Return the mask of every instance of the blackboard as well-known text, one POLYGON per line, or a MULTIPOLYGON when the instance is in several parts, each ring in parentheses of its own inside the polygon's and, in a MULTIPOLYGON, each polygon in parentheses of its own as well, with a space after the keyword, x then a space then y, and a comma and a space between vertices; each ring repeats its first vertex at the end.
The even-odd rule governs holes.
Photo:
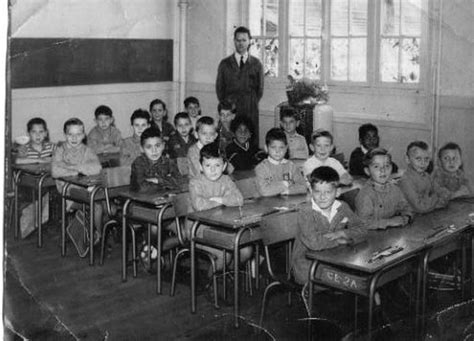
POLYGON ((173 41, 168 39, 86 39, 56 38, 52 39, 32 38, 12 38, 10 42, 11 74, 11 88, 23 88, 99 84, 172 81, 173 75, 173 41))

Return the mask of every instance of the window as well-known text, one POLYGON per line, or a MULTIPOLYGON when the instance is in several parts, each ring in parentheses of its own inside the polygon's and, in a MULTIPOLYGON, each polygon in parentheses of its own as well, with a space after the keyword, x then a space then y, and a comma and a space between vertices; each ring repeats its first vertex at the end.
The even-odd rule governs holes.
POLYGON ((357 84, 406 83, 417 84, 420 80, 420 49, 422 49, 423 26, 422 7, 425 0, 260 0, 249 0, 249 26, 255 37, 250 52, 263 61, 266 76, 274 77, 290 75, 296 78, 307 77, 334 83, 340 82, 357 84))

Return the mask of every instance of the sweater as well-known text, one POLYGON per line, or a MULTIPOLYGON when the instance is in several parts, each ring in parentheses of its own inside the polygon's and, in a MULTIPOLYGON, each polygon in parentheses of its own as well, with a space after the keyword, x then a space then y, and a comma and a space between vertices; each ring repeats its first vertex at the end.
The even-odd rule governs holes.
POLYGON ((453 195, 456 194, 457 196, 464 195, 472 195, 472 190, 469 181, 466 177, 464 172, 461 168, 455 172, 448 172, 441 168, 436 168, 432 176, 435 186, 446 189, 448 191, 453 195))
POLYGON ((52 143, 48 142, 43 142, 41 151, 37 151, 37 150, 33 148, 31 142, 26 145, 19 148, 17 158, 22 159, 28 159, 35 160, 48 158, 52 157, 54 151, 56 146, 52 143))
POLYGON ((267 157, 255 167, 257 188, 259 192, 262 196, 274 196, 282 193, 287 189, 289 189, 289 194, 298 194, 306 192, 306 183, 304 178, 293 162, 285 159, 277 165, 267 157), (289 181, 290 185, 288 188, 284 185, 283 181, 289 181))
POLYGON ((114 126, 111 125, 108 129, 104 130, 97 126, 91 129, 87 137, 87 141, 88 145, 96 154, 100 154, 106 152, 119 152, 122 140, 120 131, 114 126))
POLYGON ((289 158, 292 159, 308 159, 309 155, 308 145, 307 145, 305 137, 295 132, 295 134, 291 135, 287 133, 285 133, 287 137, 289 154, 289 158))
POLYGON ((142 154, 141 147, 140 137, 133 135, 133 136, 123 139, 121 146, 121 157, 120 162, 121 166, 127 165, 131 165, 136 158, 142 154))
POLYGON ((176 130, 170 137, 169 141, 167 143, 167 152, 170 158, 173 159, 179 158, 183 158, 187 157, 188 150, 197 141, 195 137, 192 133, 189 134, 187 143, 184 139, 176 130))
POLYGON ((398 186, 390 182, 385 184, 384 186, 378 185, 371 180, 368 180, 361 189, 357 195, 355 201, 356 213, 366 224, 366 228, 371 229, 384 229, 389 226, 389 219, 395 216, 407 216, 410 220, 413 216, 413 211, 398 186))
POLYGON ((237 171, 242 170, 248 170, 253 169, 258 162, 257 154, 259 150, 256 146, 248 142, 244 145, 242 145, 234 138, 233 142, 228 145, 226 149, 226 153, 227 161, 230 162, 237 171))
POLYGON ((341 204, 331 222, 323 215, 312 208, 311 203, 304 203, 300 208, 297 217, 297 232, 293 248, 292 261, 292 267, 295 280, 302 285, 308 281, 309 269, 311 265, 312 261, 305 257, 308 251, 317 251, 335 247, 339 245, 337 241, 326 238, 325 234, 343 230, 348 238, 357 239, 363 238, 366 232, 362 227, 363 223, 351 210, 345 202, 340 202, 341 204))

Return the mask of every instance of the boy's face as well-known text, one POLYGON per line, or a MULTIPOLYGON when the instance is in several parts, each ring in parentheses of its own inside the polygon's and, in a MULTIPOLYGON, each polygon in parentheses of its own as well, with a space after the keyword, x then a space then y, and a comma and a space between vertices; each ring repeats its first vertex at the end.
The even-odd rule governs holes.
POLYGON ((243 145, 244 144, 250 139, 251 135, 250 131, 246 125, 242 124, 240 125, 239 125, 235 132, 235 135, 238 142, 243 145))
POLYGON ((442 168, 446 171, 452 173, 456 172, 461 166, 462 162, 461 157, 459 150, 455 149, 447 149, 449 150, 444 150, 441 155, 440 160, 442 168))
POLYGON ((222 175, 225 169, 226 163, 221 159, 223 158, 203 158, 201 165, 201 168, 205 177, 209 180, 212 181, 217 181, 222 175))
POLYGON ((135 136, 140 137, 144 130, 145 130, 150 127, 149 121, 144 118, 137 118, 133 120, 133 124, 132 126, 134 133, 135 136))
POLYGON ((281 126, 287 134, 294 134, 298 125, 298 121, 293 117, 283 117, 281 121, 281 126))
POLYGON ((162 154, 165 147, 165 145, 161 138, 157 137, 151 137, 147 139, 143 143, 142 147, 147 158, 153 162, 158 161, 162 154))
POLYGON ((429 165, 431 158, 428 150, 424 150, 420 148, 416 147, 412 147, 408 153, 407 159, 407 163, 412 166, 414 170, 420 173, 425 172, 429 165))
POLYGON ((72 147, 78 147, 82 142, 85 136, 84 131, 84 127, 81 125, 72 125, 67 128, 67 131, 65 135, 67 144, 72 147))
POLYGON ((314 152, 316 157, 321 160, 326 160, 330 155, 333 149, 333 145, 331 140, 330 138, 325 136, 315 138, 312 145, 314 147, 312 148, 314 152))
POLYGON ((284 141, 276 140, 272 140, 265 148, 270 158, 278 162, 283 160, 288 149, 288 145, 283 142, 284 141))
POLYGON ((187 137, 189 134, 192 128, 191 122, 189 119, 185 118, 181 118, 177 120, 176 125, 176 129, 181 136, 183 137, 187 137))
POLYGON ((376 131, 371 130, 367 132, 366 133, 360 141, 363 147, 369 150, 375 148, 377 148, 379 145, 379 137, 376 131))
POLYGON ((373 158, 369 167, 365 167, 365 171, 370 177, 373 181, 379 184, 384 185, 389 179, 390 175, 392 171, 392 164, 389 157, 386 155, 377 155, 373 158))
POLYGON ((198 132, 197 130, 198 139, 201 143, 202 145, 206 145, 212 143, 216 138, 217 137, 216 128, 214 125, 210 125, 204 124, 200 126, 198 132))
POLYGON ((200 107, 198 104, 195 103, 191 103, 185 108, 188 114, 193 118, 198 116, 199 115, 200 107))
POLYGON ((34 124, 29 132, 30 139, 32 143, 38 145, 42 144, 45 139, 47 135, 47 132, 42 124, 34 124))
POLYGON ((335 201, 338 194, 338 188, 332 183, 324 182, 315 183, 312 187, 312 197, 314 201, 319 208, 323 210, 330 209, 335 201))
POLYGON ((159 104, 155 104, 151 109, 151 114, 153 118, 153 120, 157 121, 161 121, 165 116, 166 115, 166 111, 161 103, 157 103, 159 104))
POLYGON ((110 127, 114 120, 113 117, 107 115, 101 114, 99 114, 95 120, 100 129, 105 130, 106 130, 110 127))
POLYGON ((221 122, 223 124, 227 126, 230 125, 231 121, 234 119, 235 115, 232 111, 233 110, 224 110, 224 109, 219 112, 219 119, 221 122))

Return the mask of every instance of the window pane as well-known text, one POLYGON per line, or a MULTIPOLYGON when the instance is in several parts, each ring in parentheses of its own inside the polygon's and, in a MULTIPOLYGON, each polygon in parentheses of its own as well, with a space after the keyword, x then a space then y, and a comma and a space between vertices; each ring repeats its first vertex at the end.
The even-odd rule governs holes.
POLYGON ((289 36, 304 36, 304 0, 291 0, 289 7, 289 36))
POLYGON ((417 36, 421 35, 421 0, 403 0, 402 3, 402 35, 408 35, 417 36))
POLYGON ((263 0, 249 0, 249 28, 251 32, 252 35, 257 36, 263 35, 262 34, 261 30, 262 26, 263 10, 262 11, 263 5, 263 0))
POLYGON ((350 31, 351 35, 366 35, 367 29, 367 13, 368 9, 367 4, 367 0, 352 0, 350 3, 351 8, 350 11, 350 31))
POLYGON ((420 39, 413 38, 411 39, 404 39, 402 44, 401 63, 401 77, 400 82, 415 83, 419 82, 420 67, 419 60, 419 53, 420 39))
POLYGON ((381 80, 384 82, 398 82, 398 70, 399 48, 399 39, 382 39, 381 44, 381 80))
POLYGON ((274 37, 278 36, 278 0, 267 0, 267 2, 265 12, 265 28, 266 32, 264 34, 267 36, 274 37))
POLYGON ((264 55, 265 53, 264 72, 265 76, 274 77, 278 77, 278 55, 279 51, 278 44, 278 39, 275 38, 271 39, 266 39, 265 44, 265 48, 264 55))
POLYGON ((306 67, 304 76, 313 79, 320 79, 321 51, 320 43, 320 39, 307 39, 306 44, 306 67))
POLYGON ((304 58, 304 39, 290 39, 289 67, 289 74, 295 78, 300 78, 303 76, 304 58))
POLYGON ((330 18, 331 26, 330 24, 331 30, 331 36, 348 36, 348 0, 332 0, 331 3, 331 20, 330 18))
POLYGON ((364 82, 366 81, 366 69, 367 61, 366 63, 367 53, 367 38, 355 38, 350 40, 350 68, 349 81, 364 82))
POLYGON ((257 57, 261 62, 262 60, 262 55, 263 51, 262 46, 262 39, 258 38, 253 38, 255 39, 252 39, 250 47, 249 52, 251 55, 257 57))
POLYGON ((400 0, 382 0, 381 17, 382 35, 399 35, 400 33, 399 25, 400 19, 400 0))
POLYGON ((344 38, 342 39, 332 39, 331 44, 331 79, 336 80, 347 80, 347 76, 348 72, 347 68, 348 52, 348 40, 344 38))
POLYGON ((321 36, 322 14, 322 9, 321 0, 310 0, 312 1, 307 1, 307 5, 305 13, 306 15, 306 36, 317 37, 321 36))

